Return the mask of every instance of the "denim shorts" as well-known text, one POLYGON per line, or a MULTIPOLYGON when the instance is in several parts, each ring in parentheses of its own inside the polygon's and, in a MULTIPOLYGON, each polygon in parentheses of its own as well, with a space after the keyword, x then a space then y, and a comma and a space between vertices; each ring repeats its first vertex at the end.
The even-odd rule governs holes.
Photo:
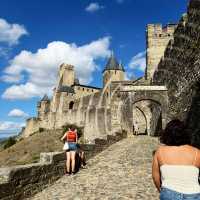
POLYGON ((75 143, 68 143, 69 147, 69 151, 76 151, 77 149, 77 144, 75 143))
POLYGON ((160 194, 160 200, 200 200, 200 193, 192 194, 185 194, 174 191, 166 188, 162 188, 160 194))

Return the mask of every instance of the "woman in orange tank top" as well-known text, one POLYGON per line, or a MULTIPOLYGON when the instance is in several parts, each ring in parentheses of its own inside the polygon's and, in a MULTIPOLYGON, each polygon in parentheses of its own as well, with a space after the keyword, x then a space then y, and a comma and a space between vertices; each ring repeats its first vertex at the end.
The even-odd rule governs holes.
POLYGON ((64 141, 69 143, 68 144, 69 148, 66 151, 66 166, 67 172, 66 170, 66 175, 69 175, 71 171, 73 175, 75 172, 75 159, 77 147, 77 140, 78 142, 77 131, 73 128, 69 128, 69 129, 64 135, 61 139, 62 140, 66 140, 64 141))

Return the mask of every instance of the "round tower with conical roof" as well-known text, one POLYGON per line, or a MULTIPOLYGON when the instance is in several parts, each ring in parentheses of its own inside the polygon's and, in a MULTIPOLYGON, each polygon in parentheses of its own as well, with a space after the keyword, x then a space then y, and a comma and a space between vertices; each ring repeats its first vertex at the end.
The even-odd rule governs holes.
POLYGON ((123 81, 124 79, 124 73, 125 71, 123 65, 121 63, 119 64, 115 56, 114 57, 114 53, 112 52, 110 57, 109 58, 107 63, 103 71, 103 85, 104 87, 108 84, 114 81, 123 81))

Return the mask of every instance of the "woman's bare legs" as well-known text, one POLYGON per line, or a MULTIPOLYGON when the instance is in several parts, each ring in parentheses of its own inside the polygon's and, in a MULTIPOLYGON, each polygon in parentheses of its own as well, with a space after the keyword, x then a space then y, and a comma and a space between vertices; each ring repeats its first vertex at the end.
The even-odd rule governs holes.
POLYGON ((76 172, 75 171, 75 161, 76 151, 70 151, 71 156, 71 160, 72 164, 71 162, 72 166, 72 173, 76 172))
POLYGON ((66 165, 67 173, 70 173, 70 163, 71 157, 70 152, 66 152, 66 158, 67 156, 66 165))

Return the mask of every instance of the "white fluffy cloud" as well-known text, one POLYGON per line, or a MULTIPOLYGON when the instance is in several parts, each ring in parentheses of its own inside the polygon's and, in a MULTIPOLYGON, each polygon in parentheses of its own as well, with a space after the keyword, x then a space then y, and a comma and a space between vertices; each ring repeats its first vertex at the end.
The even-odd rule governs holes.
POLYGON ((24 123, 20 123, 9 121, 3 121, 5 122, 0 122, 0 132, 3 132, 6 131, 4 132, 11 131, 14 132, 12 131, 17 131, 21 129, 24 125, 24 123))
POLYGON ((23 118, 24 118, 28 117, 28 114, 23 111, 19 109, 15 109, 11 110, 8 114, 9 117, 23 118))
POLYGON ((40 97, 46 93, 51 95, 52 89, 56 83, 57 75, 60 64, 65 63, 71 64, 75 66, 76 73, 79 79, 82 84, 89 84, 92 80, 92 74, 97 67, 96 61, 103 58, 107 57, 110 53, 109 47, 110 43, 110 37, 104 37, 90 43, 82 46, 78 46, 75 44, 70 44, 60 41, 55 41, 48 44, 46 48, 42 49, 38 49, 37 52, 33 53, 29 51, 23 51, 16 56, 10 61, 10 65, 6 67, 4 76, 2 78, 4 81, 15 84, 7 88, 3 94, 2 97, 6 99, 26 99, 38 96, 40 97))
POLYGON ((11 45, 9 46, 14 45, 18 43, 20 38, 24 35, 27 35, 28 33, 24 26, 22 25, 16 24, 12 24, 8 23, 5 19, 0 18, 0 42, 3 42, 8 44, 11 45))
POLYGON ((133 57, 132 58, 129 64, 129 67, 132 69, 134 69, 144 72, 146 67, 146 51, 142 52, 141 52, 136 55, 133 57))
POLYGON ((104 8, 104 6, 100 5, 99 4, 99 3, 94 2, 92 3, 91 3, 84 9, 88 12, 93 13, 99 10, 104 8))

